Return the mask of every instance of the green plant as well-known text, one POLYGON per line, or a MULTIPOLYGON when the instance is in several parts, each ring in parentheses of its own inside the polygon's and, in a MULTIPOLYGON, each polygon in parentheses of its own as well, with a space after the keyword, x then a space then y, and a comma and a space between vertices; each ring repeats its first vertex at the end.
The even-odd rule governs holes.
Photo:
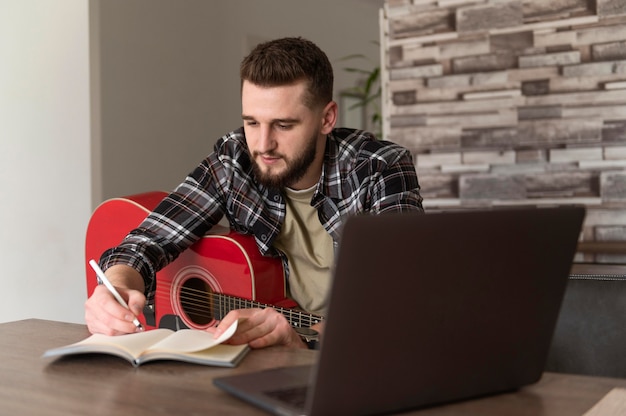
POLYGON ((366 56, 362 54, 354 54, 341 58, 341 61, 356 60, 366 61, 369 65, 369 69, 351 66, 343 68, 346 72, 355 73, 361 75, 357 80, 356 85, 343 92, 354 97, 358 100, 349 109, 362 108, 369 120, 373 131, 380 139, 382 132, 382 124, 381 105, 380 100, 381 96, 380 71, 380 65, 375 64, 366 56))

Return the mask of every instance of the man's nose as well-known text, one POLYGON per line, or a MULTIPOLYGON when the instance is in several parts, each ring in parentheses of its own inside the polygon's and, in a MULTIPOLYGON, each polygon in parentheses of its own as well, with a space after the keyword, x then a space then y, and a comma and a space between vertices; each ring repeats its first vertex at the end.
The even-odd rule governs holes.
POLYGON ((259 130, 258 151, 262 153, 266 153, 275 149, 276 143, 273 137, 271 126, 261 126, 259 130))

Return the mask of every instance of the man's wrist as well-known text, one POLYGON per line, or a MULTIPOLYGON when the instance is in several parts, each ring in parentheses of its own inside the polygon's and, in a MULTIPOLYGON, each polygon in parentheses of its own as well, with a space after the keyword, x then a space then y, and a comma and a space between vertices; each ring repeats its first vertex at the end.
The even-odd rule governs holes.
POLYGON ((105 270, 106 275, 113 286, 128 289, 140 291, 142 294, 144 291, 144 286, 143 279, 138 271, 129 266, 120 264, 118 265, 114 265, 105 270))

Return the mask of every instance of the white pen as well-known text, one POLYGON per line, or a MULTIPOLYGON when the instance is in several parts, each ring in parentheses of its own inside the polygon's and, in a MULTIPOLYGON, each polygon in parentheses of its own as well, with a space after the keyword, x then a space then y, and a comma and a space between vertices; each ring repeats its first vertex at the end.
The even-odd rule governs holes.
MULTIPOLYGON (((110 282, 102 270, 96 262, 93 259, 88 262, 92 268, 96 273, 99 279, 112 294, 119 303, 125 308, 130 310, 128 305, 115 288, 110 282)), ((137 318, 134 318, 133 322, 137 328, 141 331, 145 330, 142 325, 137 318)))

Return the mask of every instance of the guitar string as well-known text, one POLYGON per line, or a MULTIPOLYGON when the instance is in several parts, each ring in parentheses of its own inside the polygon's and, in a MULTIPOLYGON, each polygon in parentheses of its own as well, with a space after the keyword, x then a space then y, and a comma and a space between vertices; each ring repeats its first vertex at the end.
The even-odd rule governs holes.
MULTIPOLYGON (((204 313, 210 310, 212 305, 214 306, 223 314, 233 309, 256 307, 271 307, 284 314, 293 326, 309 326, 321 321, 324 317, 293 309, 280 307, 259 302, 222 294, 209 293, 196 290, 201 295, 193 295, 189 296, 181 295, 181 300, 184 305, 183 310, 188 313, 193 314, 201 318, 214 319, 214 314, 204 313), (189 299, 198 298, 200 296, 202 301, 190 302, 189 299)), ((164 296, 159 296, 160 299, 169 300, 169 294, 164 296)))
MULTIPOLYGON (((211 319, 215 319, 215 314, 210 313, 211 309, 215 310, 215 305, 222 315, 233 309, 249 308, 254 307, 265 308, 269 307, 273 308, 284 315, 290 322, 291 326, 310 326, 323 320, 322 316, 305 312, 294 309, 281 307, 239 297, 186 287, 182 287, 180 296, 181 304, 185 312, 202 318, 211 319)), ((155 299, 170 301, 170 291, 166 289, 156 290, 155 299)))
POLYGON ((317 315, 292 309, 269 304, 234 296, 197 289, 187 287, 183 287, 181 291, 181 299, 185 300, 186 304, 193 305, 189 300, 194 300, 197 302, 196 306, 203 306, 209 303, 207 301, 207 297, 211 300, 217 300, 224 299, 230 302, 228 303, 248 306, 269 307, 284 310, 289 313, 298 314, 302 313, 310 315, 318 319, 322 319, 322 317, 317 315))

